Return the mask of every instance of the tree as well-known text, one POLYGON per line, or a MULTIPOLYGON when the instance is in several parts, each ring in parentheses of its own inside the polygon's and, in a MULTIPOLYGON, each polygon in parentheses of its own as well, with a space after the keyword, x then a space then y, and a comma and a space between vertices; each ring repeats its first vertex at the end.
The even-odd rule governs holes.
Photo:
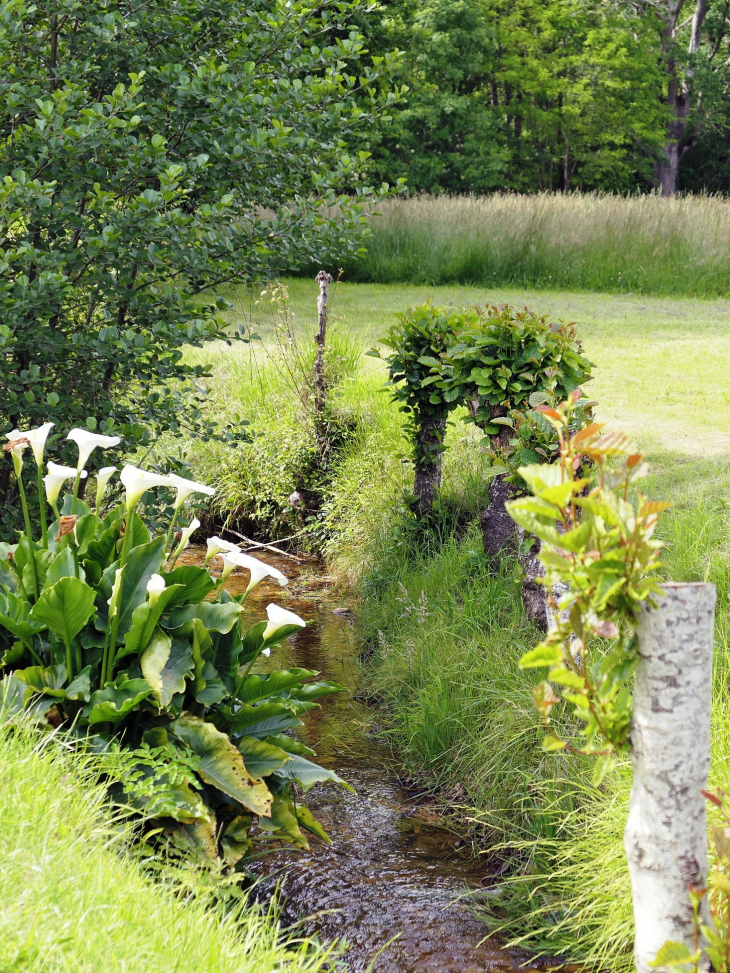
MULTIPOLYGON (((390 102, 381 80, 390 58, 369 64, 361 37, 349 24, 358 3, 311 0, 254 0, 244 5, 228 0, 38 0, 5 0, 0 6, 0 177, 0 433, 49 420, 66 425, 85 424, 121 434, 127 448, 153 440, 161 431, 211 433, 194 397, 203 369, 184 364, 182 348, 226 336, 221 287, 258 281, 311 260, 353 252, 367 228, 361 204, 373 194, 363 183, 368 154, 347 153, 344 142, 390 102)), ((0 473, 0 501, 8 500, 9 463, 0 473)))
POLYGON ((667 111, 661 100, 664 75, 658 60, 657 24, 629 6, 596 0, 429 0, 417 5, 411 0, 394 0, 365 28, 372 46, 406 48, 398 79, 409 86, 407 104, 394 123, 368 139, 380 176, 389 180, 404 174, 412 191, 484 192, 496 188, 530 192, 540 189, 597 189, 624 191, 650 186, 664 139, 667 111))

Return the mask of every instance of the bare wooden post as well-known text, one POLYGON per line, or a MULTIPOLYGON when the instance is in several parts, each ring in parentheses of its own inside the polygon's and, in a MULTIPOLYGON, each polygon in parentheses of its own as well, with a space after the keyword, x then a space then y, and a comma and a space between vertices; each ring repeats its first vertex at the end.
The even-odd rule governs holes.
POLYGON ((326 387, 324 353, 325 349, 329 291, 329 287, 334 278, 328 273, 322 270, 317 274, 316 279, 320 291, 317 303, 318 315, 318 327, 315 337, 315 341, 317 346, 314 366, 315 376, 315 409, 318 425, 321 427, 326 405, 326 387))
MULTIPOLYGON (((707 787, 710 758, 710 720, 715 592, 714 584, 669 584, 663 585, 665 594, 655 609, 642 608, 637 627, 639 660, 634 698, 631 736, 634 779, 624 840, 631 880, 636 931, 635 962, 637 973, 654 973, 649 965, 666 941, 684 942, 692 952, 695 948, 693 917, 688 892, 690 885, 705 888, 708 875, 706 811, 701 790, 707 787)), ((703 921, 708 922, 707 899, 703 899, 703 921)), ((710 969, 706 957, 702 969, 710 969)))

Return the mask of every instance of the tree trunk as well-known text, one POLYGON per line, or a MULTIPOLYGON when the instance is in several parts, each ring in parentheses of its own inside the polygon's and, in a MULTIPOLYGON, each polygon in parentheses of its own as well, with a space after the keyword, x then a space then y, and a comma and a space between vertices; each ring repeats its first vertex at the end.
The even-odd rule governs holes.
MULTIPOLYGON (((675 40, 680 14, 684 5, 684 0, 668 0, 668 11, 664 23, 662 49, 668 75, 667 102, 672 114, 667 130, 667 140, 663 150, 663 158, 659 163, 657 172, 662 196, 669 197, 675 193, 680 162, 684 154, 696 143, 696 139, 685 142, 688 120, 691 108, 691 86, 694 72, 691 68, 686 71, 684 79, 680 84, 674 52, 675 40)), ((701 31, 707 12, 708 0, 696 0, 691 26, 688 54, 692 55, 699 49, 701 41, 701 31)))
POLYGON ((442 450, 446 429, 447 416, 445 414, 428 419, 417 428, 415 458, 415 478, 414 482, 415 512, 419 520, 427 518, 432 513, 435 496, 441 485, 442 471, 442 450))
POLYGON ((315 390, 315 432, 320 448, 324 452, 327 446, 325 414, 326 410, 326 384, 324 354, 325 350, 329 292, 329 287, 334 278, 328 273, 322 270, 317 275, 315 279, 319 286, 319 294, 317 302, 318 318, 318 327, 315 335, 316 351, 314 366, 315 378, 314 382, 315 390))
MULTIPOLYGON (((695 951, 695 933, 688 887, 706 888, 708 872, 705 800, 700 792, 707 787, 709 763, 713 636, 716 595, 714 584, 666 584, 657 609, 642 608, 637 627, 639 660, 634 697, 631 736, 634 779, 624 841, 630 871, 636 931, 635 962, 637 973, 651 973, 650 965, 665 942, 678 941, 695 951)), ((701 908, 704 923, 709 919, 706 897, 701 908)), ((706 957, 700 969, 710 968, 706 957)))

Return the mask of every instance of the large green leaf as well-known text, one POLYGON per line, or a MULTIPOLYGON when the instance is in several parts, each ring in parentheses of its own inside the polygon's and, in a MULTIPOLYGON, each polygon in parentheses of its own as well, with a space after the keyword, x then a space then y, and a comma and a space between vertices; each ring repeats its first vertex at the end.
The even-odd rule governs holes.
POLYGON ((176 629, 195 619, 199 619, 208 631, 214 631, 225 634, 231 631, 238 620, 243 607, 234 602, 222 603, 215 603, 201 602, 200 604, 181 607, 174 609, 165 625, 168 629, 176 629))
POLYGON ((31 638, 37 632, 41 631, 46 627, 45 623, 35 620, 30 614, 31 605, 26 600, 10 591, 5 592, 0 589, 0 626, 8 630, 15 638, 23 640, 31 638))
POLYGON ((140 659, 140 664, 143 676, 156 695, 161 703, 163 685, 162 672, 170 657, 172 643, 170 637, 158 627, 152 636, 140 659))
POLYGON ((182 585, 184 590, 177 592, 175 604, 184 604, 188 602, 200 603, 211 590, 215 587, 215 583, 206 569, 191 565, 183 565, 165 575, 166 584, 168 588, 173 585, 182 585))
POLYGON ((214 786, 258 815, 265 816, 271 812, 272 796, 263 781, 256 780, 248 773, 241 755, 227 736, 211 724, 193 717, 184 717, 171 724, 169 732, 189 747, 201 760, 200 774, 204 781, 214 786))
POLYGON ((291 697, 301 701, 310 702, 324 697, 333 694, 346 691, 346 688, 337 684, 323 680, 307 683, 298 687, 292 688, 290 691, 291 697))
MULTIPOLYGON (((120 637, 124 636, 132 625, 134 610, 147 601, 146 586, 153 574, 160 572, 164 559, 165 537, 161 536, 150 542, 136 547, 131 550, 125 566, 119 611, 120 617, 118 631, 120 637)), ((113 562, 105 571, 98 590, 97 599, 98 616, 96 622, 97 627, 104 631, 108 622, 108 600, 111 596, 117 562, 113 562)))
MULTIPOLYGON (((65 547, 55 556, 48 566, 43 586, 44 589, 50 588, 63 577, 76 577, 76 564, 73 555, 73 550, 69 547, 65 547)), ((83 568, 79 567, 79 576, 82 581, 87 580, 83 568)))
POLYGON ((267 742, 249 737, 244 737, 236 741, 236 746, 243 757, 247 769, 252 776, 259 778, 265 777, 272 773, 290 758, 289 754, 278 747, 267 742))
POLYGON ((338 783, 355 794, 355 789, 348 783, 338 776, 334 771, 324 768, 300 755, 290 755, 290 760, 279 768, 276 772, 276 776, 295 781, 299 783, 305 793, 311 789, 316 783, 331 781, 338 783))
POLYGON ((212 663, 205 659, 202 673, 202 677, 205 684, 203 688, 196 693, 195 697, 196 701, 206 707, 210 707, 220 702, 229 695, 229 692, 212 663))
POLYGON ((149 600, 137 607, 134 611, 132 617, 132 624, 126 635, 124 645, 117 653, 117 659, 132 653, 139 653, 145 650, 163 613, 179 594, 181 586, 177 585, 172 587, 167 587, 160 593, 154 607, 150 606, 149 600))
POLYGON ((247 736, 253 736, 257 738, 263 738, 289 728, 302 725, 290 702, 281 700, 263 702, 255 706, 247 704, 234 709, 224 706, 221 710, 233 732, 239 733, 245 730, 247 736))
POLYGON ((192 675, 193 669, 193 658, 190 644, 184 640, 175 640, 172 644, 170 654, 160 674, 162 682, 160 700, 163 707, 168 706, 174 694, 185 692, 185 678, 192 675))
POLYGON ((258 823, 260 828, 265 831, 282 832, 294 846, 304 850, 308 850, 308 843, 300 829, 293 803, 285 798, 274 796, 271 812, 269 816, 261 817, 258 823))
POLYGON ((237 696, 241 702, 251 704, 275 695, 283 690, 290 689, 295 686, 299 686, 304 680, 318 674, 315 671, 301 668, 295 668, 290 670, 281 670, 266 675, 252 674, 247 676, 237 696))
POLYGON ((51 587, 42 592, 30 615, 33 619, 44 624, 67 644, 72 642, 94 613, 95 591, 79 579, 72 577, 64 577, 51 587))
POLYGON ((89 702, 83 712, 90 725, 104 722, 119 723, 144 700, 151 695, 153 691, 145 679, 128 679, 123 675, 118 677, 115 683, 93 693, 89 702))
POLYGON ((224 860, 227 866, 233 866, 252 849, 253 842, 249 836, 252 820, 251 816, 244 816, 238 815, 226 827, 221 837, 220 842, 224 860))
POLYGON ((332 844, 332 840, 324 830, 320 823, 316 820, 309 809, 304 804, 298 804, 295 808, 295 812, 299 825, 317 836, 327 844, 332 844))
POLYGON ((56 698, 66 698, 66 692, 64 686, 67 676, 66 667, 62 664, 45 668, 39 666, 35 666, 15 671, 15 675, 29 688, 38 693, 45 693, 56 698))

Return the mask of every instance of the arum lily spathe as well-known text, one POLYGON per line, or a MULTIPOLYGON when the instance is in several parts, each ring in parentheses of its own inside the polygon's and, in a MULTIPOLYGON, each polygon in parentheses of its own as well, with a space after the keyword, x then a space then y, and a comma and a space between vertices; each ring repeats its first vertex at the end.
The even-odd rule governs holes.
POLYGON ((201 525, 199 519, 194 518, 187 527, 182 530, 180 540, 177 547, 176 556, 184 550, 188 546, 192 535, 201 525))
POLYGON ((154 607, 161 594, 165 589, 166 586, 164 578, 160 575, 155 573, 150 578, 146 586, 146 590, 148 594, 150 608, 154 607))
POLYGON ((215 495, 215 489, 211 487, 186 479, 175 474, 169 474, 168 478, 171 482, 171 485, 177 490, 177 494, 174 506, 177 511, 189 496, 195 493, 203 494, 211 497, 215 495))
POLYGON ((97 482, 96 489, 96 510, 98 512, 108 483, 111 477, 117 470, 116 466, 105 467, 99 470, 96 475, 97 482))
MULTIPOLYGON (((43 479, 47 501, 55 509, 62 485, 68 480, 74 479, 77 474, 77 470, 73 468, 57 464, 49 461, 47 465, 48 473, 43 479)), ((81 478, 85 478, 87 475, 86 471, 81 471, 81 478)))
POLYGON ((21 450, 26 445, 30 445, 33 453, 36 464, 40 467, 43 462, 43 456, 45 444, 50 430, 54 425, 53 421, 25 432, 16 429, 7 434, 7 438, 11 441, 22 439, 29 441, 21 445, 21 450))
POLYGON ((306 622, 294 613, 273 604, 269 604, 266 609, 268 619, 268 623, 263 633, 263 641, 265 642, 270 639, 277 631, 283 627, 291 625, 295 625, 299 627, 306 627, 306 622))
POLYGON ((279 570, 259 560, 244 553, 240 553, 235 559, 238 566, 246 568, 250 571, 250 581, 245 593, 248 593, 266 577, 269 576, 277 580, 280 586, 287 586, 290 580, 279 570))
POLYGON ((95 448, 100 448, 105 449, 118 445, 121 441, 120 437, 109 436, 98 434, 79 428, 74 428, 68 434, 66 438, 76 443, 79 450, 79 455, 77 467, 77 472, 83 469, 89 457, 95 448))
POLYGON ((233 552, 242 553, 238 546, 219 537, 215 536, 207 539, 207 551, 204 563, 206 564, 215 556, 224 552, 233 552))
POLYGON ((16 429, 6 434, 6 438, 8 439, 8 443, 5 447, 5 451, 9 451, 12 456, 15 474, 19 477, 23 466, 22 453, 25 448, 30 445, 30 441, 26 434, 16 429))
POLYGON ((125 465, 120 475, 120 479, 125 488, 126 494, 126 510, 131 512, 148 489, 159 487, 168 487, 172 485, 168 477, 152 473, 129 465, 125 465))

